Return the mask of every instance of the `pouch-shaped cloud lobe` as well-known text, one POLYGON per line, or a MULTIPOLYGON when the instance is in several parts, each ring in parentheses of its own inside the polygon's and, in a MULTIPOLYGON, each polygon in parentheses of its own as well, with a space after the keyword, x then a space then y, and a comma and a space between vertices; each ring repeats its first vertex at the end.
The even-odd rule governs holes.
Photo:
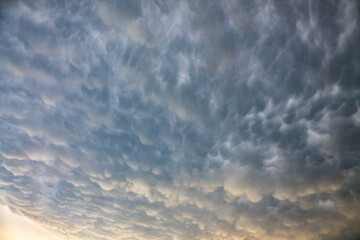
POLYGON ((175 239, 253 240, 264 239, 319 239, 326 240, 343 239, 354 240, 359 238, 360 214, 360 122, 359 100, 360 94, 359 2, 355 1, 197 1, 128 0, 118 1, 27 1, 1 2, 0 30, 0 203, 61 233, 71 239, 175 239))

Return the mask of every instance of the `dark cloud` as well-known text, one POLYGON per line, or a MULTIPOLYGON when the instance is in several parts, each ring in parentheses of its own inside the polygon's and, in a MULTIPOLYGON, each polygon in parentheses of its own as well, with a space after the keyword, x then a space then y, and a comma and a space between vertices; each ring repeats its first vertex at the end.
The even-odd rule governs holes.
POLYGON ((355 1, 301 1, 294 3, 275 1, 113 1, 83 1, 18 2, 1 4, 0 39, 0 203, 67 236, 82 239, 216 239, 357 239, 360 221, 359 156, 360 152, 359 71, 359 4, 355 1))

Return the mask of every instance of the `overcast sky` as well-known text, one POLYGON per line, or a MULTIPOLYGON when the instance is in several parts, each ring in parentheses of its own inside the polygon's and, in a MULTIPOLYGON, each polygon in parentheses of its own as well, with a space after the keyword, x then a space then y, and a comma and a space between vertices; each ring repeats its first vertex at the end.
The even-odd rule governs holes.
POLYGON ((358 240, 360 234, 360 1, 294 0, 238 0, 208 1, 188 0, 50 1, 25 1, 1 1, 0 24, 0 204, 10 208, 14 214, 35 221, 39 226, 56 232, 66 239, 91 240, 320 240, 358 240))

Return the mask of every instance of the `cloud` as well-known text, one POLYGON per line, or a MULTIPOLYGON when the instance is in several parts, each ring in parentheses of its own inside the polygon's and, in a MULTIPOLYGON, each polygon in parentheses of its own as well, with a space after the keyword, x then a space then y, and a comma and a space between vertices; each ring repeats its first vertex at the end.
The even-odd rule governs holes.
POLYGON ((242 1, 211 2, 201 1, 83 1, 30 3, 20 0, 1 9, 0 29, 0 203, 68 237, 80 239, 261 239, 357 239, 360 212, 359 197, 359 131, 360 127, 359 94, 358 42, 360 36, 358 2, 304 1, 293 3, 242 1))

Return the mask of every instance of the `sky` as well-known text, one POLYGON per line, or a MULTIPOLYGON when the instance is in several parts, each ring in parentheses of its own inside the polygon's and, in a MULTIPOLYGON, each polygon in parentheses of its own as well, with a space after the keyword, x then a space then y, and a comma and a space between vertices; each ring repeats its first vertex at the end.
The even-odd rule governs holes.
POLYGON ((0 14, 0 238, 6 240, 61 239, 94 240, 358 240, 360 236, 360 2, 353 0, 294 0, 290 1, 270 0, 179 0, 64 0, 8 1, 2 0, 0 14))
POLYGON ((48 239, 55 240, 64 240, 66 239, 52 231, 50 231, 44 227, 32 221, 27 218, 22 217, 15 214, 7 207, 1 206, 0 209, 0 239, 3 240, 50 240, 48 239))

